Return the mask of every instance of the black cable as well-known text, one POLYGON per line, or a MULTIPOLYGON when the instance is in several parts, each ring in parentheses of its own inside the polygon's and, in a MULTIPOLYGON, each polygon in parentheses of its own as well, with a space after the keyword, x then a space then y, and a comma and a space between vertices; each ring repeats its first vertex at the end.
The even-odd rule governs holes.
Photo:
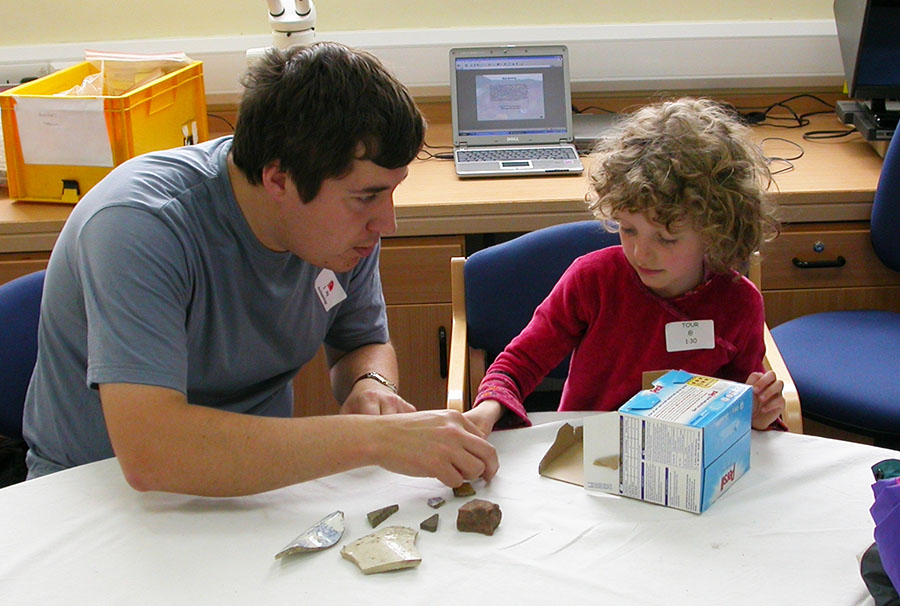
POLYGON ((809 125, 809 116, 829 113, 834 111, 834 105, 815 95, 803 93, 780 100, 765 107, 760 106, 737 108, 742 114, 743 119, 752 126, 763 125, 778 128, 801 128, 809 125), (802 98, 810 98, 826 106, 829 109, 799 114, 787 104, 790 102, 802 98), (770 112, 777 108, 781 108, 787 111, 790 116, 770 116, 770 112), (772 124, 776 121, 789 121, 793 124, 772 124))
POLYGON ((602 113, 614 114, 618 113, 617 112, 598 106, 593 106, 593 105, 578 109, 573 103, 571 107, 573 113, 577 114, 590 113, 589 109, 590 110, 596 110, 602 113))
POLYGON ((424 161, 434 159, 444 160, 449 159, 453 159, 452 151, 442 152, 433 152, 429 150, 452 150, 452 146, 433 146, 423 141, 423 147, 417 155, 417 159, 424 161))
POLYGON ((222 116, 217 114, 209 113, 208 111, 208 117, 213 118, 215 118, 221 120, 227 124, 229 128, 233 131, 235 128, 234 126, 229 120, 222 116))
POLYGON ((859 132, 854 128, 843 130, 824 130, 810 131, 803 134, 803 139, 808 140, 816 140, 835 139, 845 137, 854 133, 859 132))

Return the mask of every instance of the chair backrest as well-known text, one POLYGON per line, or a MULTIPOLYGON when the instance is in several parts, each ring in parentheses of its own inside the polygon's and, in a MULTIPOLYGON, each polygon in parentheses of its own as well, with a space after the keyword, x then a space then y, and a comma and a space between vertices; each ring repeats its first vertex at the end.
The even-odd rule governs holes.
POLYGON ((0 435, 15 438, 22 438, 22 418, 25 396, 36 359, 38 322, 45 270, 17 278, 0 286, 0 371, 0 435))
MULTIPOLYGON (((543 228, 477 252, 467 258, 464 271, 465 283, 466 315, 468 324, 468 342, 471 347, 484 350, 487 364, 491 362, 504 348, 529 322, 535 309, 544 299, 570 264, 578 257, 593 251, 620 243, 618 234, 607 232, 598 221, 582 221, 543 228)), ((547 376, 565 379, 568 370, 568 358, 547 376)))
POLYGON ((891 141, 885 156, 874 198, 870 224, 872 244, 876 253, 885 265, 896 271, 900 271, 900 137, 894 136, 891 141))

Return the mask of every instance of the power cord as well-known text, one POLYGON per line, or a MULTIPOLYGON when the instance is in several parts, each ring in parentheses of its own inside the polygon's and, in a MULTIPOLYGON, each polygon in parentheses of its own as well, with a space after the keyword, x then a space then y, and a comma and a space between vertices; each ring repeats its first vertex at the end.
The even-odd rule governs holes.
MULTIPOLYGON (((762 125, 780 128, 801 128, 810 125, 809 116, 828 114, 835 112, 834 105, 813 94, 799 94, 776 102, 760 110, 750 111, 743 111, 741 115, 745 122, 753 126, 762 125), (827 109, 799 114, 787 103, 802 98, 810 98, 824 105, 827 109), (776 107, 787 111, 790 116, 769 115, 776 107), (787 121, 791 124, 779 124, 775 121, 787 121)), ((812 141, 817 140, 843 138, 857 131, 854 127, 847 129, 832 129, 811 131, 803 133, 802 139, 812 141)))
POLYGON ((209 118, 213 118, 218 119, 222 121, 234 132, 235 127, 229 120, 222 116, 217 114, 210 113, 208 112, 207 114, 209 118))
POLYGON ((780 137, 765 137, 760 142, 760 149, 763 149, 763 153, 766 161, 770 168, 770 175, 776 175, 792 171, 795 167, 793 161, 800 159, 805 153, 803 147, 791 140, 780 137), (764 151, 765 144, 772 141, 776 141, 788 144, 794 147, 798 150, 796 154, 788 157, 780 156, 771 156, 764 151), (785 166, 776 170, 772 170, 771 164, 784 164, 785 166))

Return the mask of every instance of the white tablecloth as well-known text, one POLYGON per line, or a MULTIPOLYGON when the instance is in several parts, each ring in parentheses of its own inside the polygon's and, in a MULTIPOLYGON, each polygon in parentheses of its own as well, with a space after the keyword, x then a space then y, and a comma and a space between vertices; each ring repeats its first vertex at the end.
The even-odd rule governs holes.
POLYGON ((477 496, 500 504, 503 520, 493 537, 456 531, 456 510, 469 499, 458 498, 434 480, 402 477, 376 468, 366 468, 252 497, 213 499, 133 491, 125 482, 115 459, 107 460, 0 490, 0 604, 567 604, 872 604, 858 571, 857 557, 872 541, 870 465, 900 453, 833 440, 774 432, 753 434, 751 470, 703 514, 696 515, 615 496, 590 496, 578 487, 539 477, 536 468, 561 423, 557 421, 527 429, 493 433, 491 439, 500 453, 501 471, 490 484, 476 483, 477 496), (432 496, 445 496, 437 533, 419 532, 417 545, 423 559, 419 568, 366 576, 340 555, 340 546, 371 532, 365 513, 396 502, 400 510, 383 524, 415 527, 434 512, 425 502, 432 496), (334 510, 345 511, 347 527, 342 541, 332 549, 276 561, 272 556, 307 527, 334 510))

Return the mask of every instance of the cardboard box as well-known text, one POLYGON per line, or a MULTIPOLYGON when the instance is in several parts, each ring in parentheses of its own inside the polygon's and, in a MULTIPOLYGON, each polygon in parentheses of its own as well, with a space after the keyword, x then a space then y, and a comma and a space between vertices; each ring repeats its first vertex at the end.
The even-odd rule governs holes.
POLYGON ((136 155, 204 141, 208 138, 208 122, 201 61, 197 61, 119 96, 57 96, 98 71, 90 62, 83 62, 0 93, 0 110, 10 198, 30 201, 75 203, 114 167, 136 155))
POLYGON ((683 371, 670 371, 654 381, 652 388, 640 392, 621 407, 617 414, 596 415, 585 418, 583 433, 583 468, 585 489, 621 495, 696 513, 704 511, 749 469, 752 390, 748 385, 693 374, 683 371))

